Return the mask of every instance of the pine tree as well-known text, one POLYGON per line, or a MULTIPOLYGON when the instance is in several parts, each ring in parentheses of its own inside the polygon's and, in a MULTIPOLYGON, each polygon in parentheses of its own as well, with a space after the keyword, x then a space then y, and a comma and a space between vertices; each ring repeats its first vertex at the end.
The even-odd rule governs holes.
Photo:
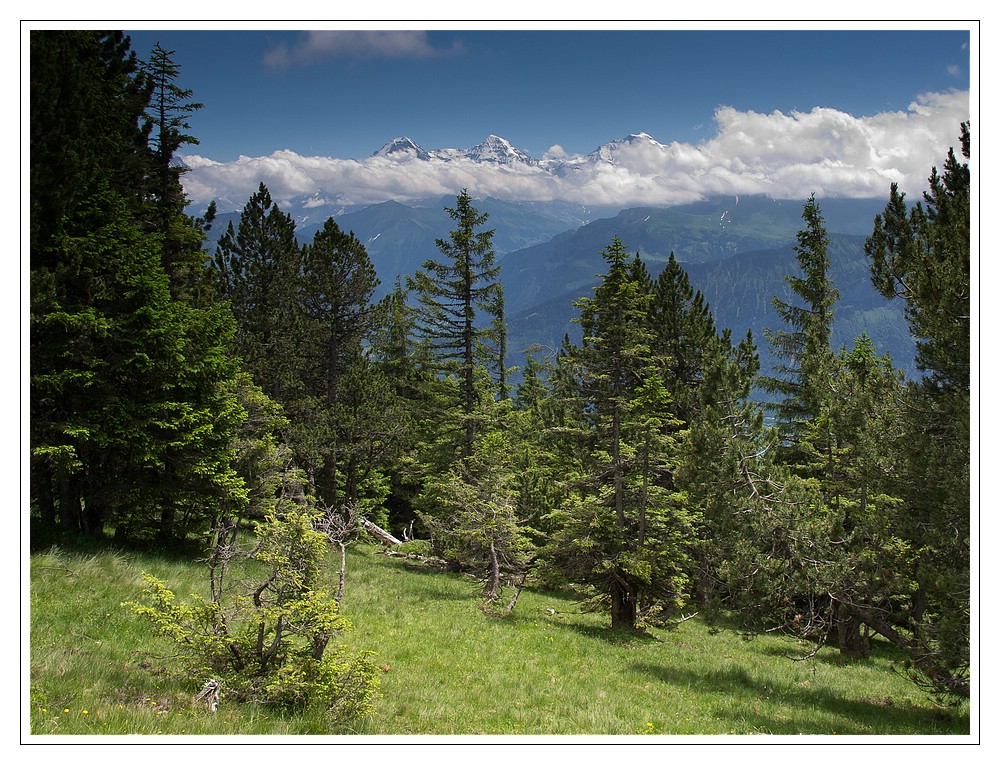
POLYGON ((37 469, 33 487, 46 517, 51 495, 57 496, 62 526, 100 536, 106 524, 114 524, 118 538, 183 537, 186 532, 207 529, 221 502, 239 502, 243 488, 232 470, 230 441, 243 415, 221 387, 236 371, 223 348, 233 328, 222 312, 201 311, 171 300, 157 240, 141 233, 129 220, 126 203, 112 192, 106 192, 64 228, 63 258, 73 278, 34 279, 32 306, 32 447, 37 469))
POLYGON ((593 297, 578 301, 584 343, 569 352, 584 427, 575 431, 586 440, 586 452, 579 477, 567 489, 566 501, 548 520, 557 526, 551 553, 569 580, 593 588, 610 610, 612 627, 633 629, 642 612, 648 615, 674 609, 684 602, 692 519, 671 487, 677 462, 676 422, 659 363, 650 350, 653 337, 649 329, 650 282, 640 266, 630 260, 622 242, 615 238, 603 253, 608 269, 593 297))
MULTIPOLYGON (((225 350, 233 328, 227 313, 209 302, 198 306, 173 300, 161 259, 162 235, 150 228, 147 203, 155 174, 144 117, 152 90, 126 37, 119 32, 32 32, 31 193, 31 393, 32 505, 46 530, 85 531, 98 536, 111 524, 119 538, 174 538, 206 530, 223 508, 246 501, 243 485, 231 467, 233 439, 244 414, 226 388, 237 368, 225 350)), ((200 239, 192 228, 194 248, 200 250, 200 239)), ((175 221, 185 220, 177 208, 175 221)))
MULTIPOLYGON (((364 443, 364 426, 357 417, 364 404, 364 390, 377 390, 363 379, 365 371, 375 372, 365 359, 361 349, 374 330, 377 319, 372 299, 378 280, 365 248, 352 233, 343 232, 331 217, 302 251, 295 301, 299 319, 295 323, 298 334, 295 351, 303 387, 292 410, 307 424, 309 439, 316 445, 311 463, 315 469, 317 491, 328 506, 339 509, 342 491, 348 501, 355 502, 359 499, 357 482, 349 477, 344 484, 343 468, 356 463, 355 451, 364 443)), ((373 411, 370 417, 382 417, 373 411)))
POLYGON ((665 361, 664 376, 674 404, 677 417, 684 423, 692 423, 701 410, 705 393, 704 376, 705 356, 713 350, 718 340, 712 316, 701 292, 693 289, 687 274, 671 252, 666 266, 655 281, 653 298, 650 308, 650 320, 655 339, 652 350, 665 361))
POLYGON ((796 257, 801 275, 789 275, 785 277, 794 295, 802 301, 801 306, 787 303, 775 297, 773 303, 780 318, 790 329, 765 332, 775 356, 785 362, 776 368, 778 375, 761 378, 764 390, 779 397, 774 408, 784 436, 793 443, 801 441, 800 424, 820 415, 820 400, 825 378, 829 374, 832 354, 830 342, 835 305, 840 296, 830 280, 830 261, 827 253, 828 239, 819 207, 813 194, 807 201, 801 214, 807 226, 797 234, 796 257))
POLYGON ((262 183, 242 211, 238 227, 231 223, 217 244, 214 263, 220 297, 228 301, 237 325, 234 352, 243 359, 245 367, 268 396, 282 402, 289 400, 298 385, 294 343, 288 341, 295 335, 295 314, 296 294, 301 264, 300 250, 295 238, 295 223, 274 204, 266 186, 262 183))
POLYGON ((150 91, 140 71, 140 64, 128 38, 122 32, 34 30, 30 34, 30 165, 31 199, 30 233, 32 269, 49 267, 49 245, 58 241, 65 221, 71 219, 79 205, 84 204, 102 183, 125 199, 131 212, 137 215, 145 203, 152 160, 147 144, 148 131, 142 128, 150 91))
MULTIPOLYGON (((904 459, 898 490, 905 503, 899 535, 914 549, 913 576, 916 586, 906 627, 914 656, 915 678, 938 691, 965 697, 969 696, 970 648, 971 531, 970 370, 971 285, 970 280, 970 172, 967 162, 960 162, 952 148, 945 159, 943 176, 933 167, 923 201, 908 209, 904 196, 893 183, 884 213, 876 217, 873 233, 866 243, 874 285, 888 298, 902 297, 911 331, 917 343, 917 367, 924 376, 908 385, 905 398, 904 459)), ((961 125, 961 154, 967 161, 972 150, 969 124, 961 125)))
POLYGON ((735 347, 726 329, 712 352, 704 354, 702 371, 705 394, 702 411, 691 422, 678 481, 692 506, 703 518, 696 551, 698 570, 697 593, 700 604, 709 619, 718 611, 739 610, 744 577, 758 565, 755 547, 748 533, 747 519, 756 516, 763 504, 778 491, 770 464, 773 456, 774 438, 765 426, 763 407, 752 398, 761 363, 751 331, 735 347))
MULTIPOLYGON (((797 252, 802 276, 787 277, 793 291, 805 304, 799 307, 775 299, 775 305, 792 330, 768 333, 777 355, 787 360, 783 377, 765 378, 766 389, 781 396, 773 406, 780 418, 773 436, 759 430, 759 422, 733 412, 733 422, 754 423, 749 441, 732 432, 732 445, 744 444, 727 461, 740 523, 726 522, 701 491, 713 538, 725 542, 720 549, 715 541, 705 546, 718 560, 723 593, 754 630, 784 627, 800 637, 824 642, 833 639, 844 654, 867 655, 869 631, 874 629, 897 643, 898 636, 885 617, 911 587, 904 576, 906 543, 899 537, 899 504, 890 479, 897 467, 899 375, 888 358, 878 358, 868 337, 860 336, 852 349, 834 353, 830 346, 830 329, 837 293, 827 275, 826 235, 815 199, 810 197, 803 214, 807 227, 799 234, 797 252)), ((701 454, 710 443, 723 455, 732 450, 718 439, 725 433, 705 423, 693 438, 701 454)), ((704 469, 694 465, 690 474, 704 476, 704 469)))
MULTIPOLYGON (((193 91, 177 86, 181 68, 173 59, 174 52, 165 50, 156 42, 147 62, 142 63, 142 72, 151 89, 150 104, 146 117, 153 162, 151 227, 162 235, 164 268, 170 276, 172 289, 175 295, 191 299, 198 293, 199 283, 205 275, 205 256, 201 248, 202 240, 199 226, 186 219, 183 212, 188 201, 180 181, 185 168, 174 162, 176 152, 183 146, 199 144, 198 139, 186 132, 190 127, 188 117, 204 106, 192 100, 193 91)), ((215 216, 213 207, 209 215, 215 216)))
POLYGON ((408 288, 417 292, 417 334, 428 346, 432 363, 439 374, 456 376, 459 396, 456 407, 461 418, 464 435, 460 451, 466 456, 471 455, 476 434, 476 413, 481 393, 477 378, 477 369, 495 369, 495 391, 501 398, 506 395, 505 363, 506 331, 504 325, 503 290, 492 246, 493 230, 479 230, 489 217, 476 211, 467 190, 458 195, 455 208, 444 208, 458 225, 448 240, 438 239, 436 243, 444 258, 443 262, 428 260, 408 282, 408 288))
POLYGON ((445 539, 445 557, 476 573, 484 580, 483 598, 488 606, 499 600, 505 583, 515 585, 515 594, 507 610, 512 610, 527 567, 530 544, 519 510, 519 505, 513 461, 512 445, 503 428, 492 427, 478 437, 472 455, 460 461, 443 477, 432 479, 434 493, 444 510, 429 522, 445 539))

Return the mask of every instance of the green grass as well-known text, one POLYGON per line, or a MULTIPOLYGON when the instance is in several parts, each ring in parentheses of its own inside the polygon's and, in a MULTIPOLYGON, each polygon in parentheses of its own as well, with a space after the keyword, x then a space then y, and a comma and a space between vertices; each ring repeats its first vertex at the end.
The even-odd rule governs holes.
POLYGON ((367 736, 422 735, 643 735, 790 734, 856 736, 885 735, 969 735, 970 708, 941 709, 892 668, 901 658, 880 642, 869 660, 844 661, 831 649, 810 661, 792 661, 807 649, 788 638, 763 637, 748 641, 730 630, 711 630, 697 618, 641 637, 612 632, 601 615, 581 613, 577 604, 563 594, 525 591, 512 615, 502 619, 486 616, 477 608, 477 583, 464 576, 433 572, 369 547, 351 549, 343 611, 355 627, 340 640, 352 650, 372 650, 385 669, 375 713, 344 728, 330 731, 319 714, 275 711, 223 702, 217 715, 191 703, 205 678, 183 678, 174 671, 173 647, 119 604, 140 594, 142 570, 165 580, 178 596, 206 590, 203 565, 159 555, 105 551, 76 553, 53 549, 31 557, 30 730, 32 734, 301 735, 352 733, 367 736))

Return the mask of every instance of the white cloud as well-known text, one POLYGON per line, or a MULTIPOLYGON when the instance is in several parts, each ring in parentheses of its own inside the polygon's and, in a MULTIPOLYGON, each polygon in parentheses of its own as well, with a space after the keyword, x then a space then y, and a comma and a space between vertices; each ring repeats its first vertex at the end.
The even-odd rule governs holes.
POLYGON ((263 180, 275 198, 290 198, 305 194, 321 194, 351 204, 455 194, 465 187, 476 195, 523 200, 560 200, 594 204, 638 205, 683 203, 716 193, 765 193, 774 197, 800 199, 814 192, 819 196, 886 197, 891 181, 912 196, 923 192, 932 165, 940 167, 949 147, 957 144, 960 123, 969 116, 969 92, 952 92, 920 95, 906 110, 859 118, 827 107, 805 112, 760 114, 721 106, 715 114, 716 136, 698 145, 637 140, 620 144, 613 163, 594 163, 581 156, 568 157, 560 145, 551 147, 539 165, 499 165, 466 160, 426 161, 415 158, 371 157, 359 160, 301 156, 285 149, 264 157, 242 157, 225 164, 195 155, 184 158, 191 170, 183 178, 191 201, 202 205, 217 199, 221 208, 239 209, 263 180))
POLYGON ((461 47, 457 42, 450 48, 435 48, 429 40, 426 31, 364 30, 351 31, 345 30, 313 30, 304 33, 292 48, 282 45, 274 47, 265 54, 264 63, 277 68, 282 68, 294 65, 308 65, 327 58, 369 59, 374 58, 428 58, 461 52, 461 47))

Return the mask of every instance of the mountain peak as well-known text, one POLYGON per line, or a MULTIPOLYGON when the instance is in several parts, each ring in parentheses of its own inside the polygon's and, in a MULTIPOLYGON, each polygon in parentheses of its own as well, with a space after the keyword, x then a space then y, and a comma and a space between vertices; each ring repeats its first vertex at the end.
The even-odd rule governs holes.
POLYGON ((644 132, 640 132, 630 134, 623 138, 614 140, 599 147, 588 156, 593 159, 614 163, 622 149, 635 146, 644 145, 662 148, 663 146, 650 135, 644 132))
POLYGON ((492 162, 501 164, 524 163, 532 164, 537 161, 516 148, 508 140, 491 133, 482 143, 466 151, 465 155, 469 158, 478 161, 492 162))
POLYGON ((429 159, 430 155, 410 138, 405 136, 395 138, 388 142, 380 149, 374 152, 372 156, 387 157, 394 155, 399 155, 412 154, 421 159, 429 159))

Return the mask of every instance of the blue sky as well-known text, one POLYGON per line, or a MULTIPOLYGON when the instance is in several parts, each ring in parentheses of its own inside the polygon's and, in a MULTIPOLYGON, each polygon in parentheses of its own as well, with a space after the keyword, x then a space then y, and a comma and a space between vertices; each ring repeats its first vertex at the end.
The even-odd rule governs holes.
POLYGON ((174 54, 186 85, 206 107, 192 121, 192 131, 201 141, 200 153, 221 161, 286 149, 302 154, 361 159, 397 135, 407 135, 426 148, 473 146, 494 132, 536 158, 555 144, 572 153, 586 153, 611 140, 643 130, 661 141, 695 142, 711 136, 713 114, 718 105, 766 113, 828 107, 859 116, 904 108, 920 93, 969 88, 969 31, 432 31, 398 34, 398 40, 351 45, 349 38, 309 47, 309 33, 284 31, 128 31, 141 58, 158 42, 174 54))
POLYGON ((246 198, 262 179, 279 195, 331 191, 348 203, 453 191, 456 183, 480 184, 486 193, 542 197, 563 194, 598 203, 618 194, 623 202, 678 202, 699 195, 692 180, 697 170, 707 193, 720 190, 797 195, 808 187, 844 195, 884 194, 890 180, 916 185, 956 140, 959 121, 969 118, 970 65, 978 59, 968 24, 964 29, 723 31, 658 31, 272 30, 126 29, 140 58, 159 40, 182 68, 181 81, 206 107, 191 118, 191 131, 202 143, 185 151, 195 157, 188 179, 192 198, 246 198), (637 132, 646 132, 665 148, 656 158, 635 156, 630 175, 591 177, 585 189, 557 190, 521 179, 515 189, 506 178, 432 175, 413 165, 391 176, 365 159, 395 136, 408 136, 426 149, 471 147, 495 133, 535 158, 585 155, 601 145, 637 132))

